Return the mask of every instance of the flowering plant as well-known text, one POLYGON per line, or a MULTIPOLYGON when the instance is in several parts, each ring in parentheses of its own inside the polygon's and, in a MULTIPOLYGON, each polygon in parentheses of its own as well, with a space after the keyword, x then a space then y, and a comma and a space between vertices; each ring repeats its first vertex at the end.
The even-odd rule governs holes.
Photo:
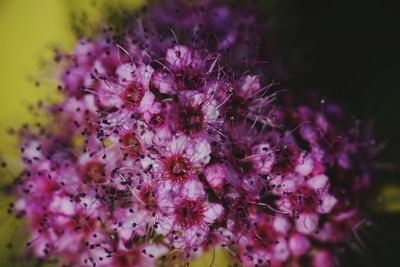
POLYGON ((60 89, 65 97, 60 103, 48 106, 48 111, 54 120, 53 125, 35 131, 21 130, 22 157, 25 169, 19 181, 15 212, 29 221, 32 239, 28 244, 41 259, 56 256, 66 266, 149 266, 171 260, 185 261, 215 246, 224 247, 239 259, 244 266, 332 266, 336 264, 335 247, 346 240, 364 217, 360 207, 360 192, 370 184, 371 143, 364 140, 355 125, 349 123, 340 107, 334 104, 309 101, 300 104, 289 99, 297 97, 289 91, 284 99, 275 88, 275 83, 257 63, 257 43, 262 39, 254 16, 224 5, 169 1, 149 10, 138 19, 133 20, 125 34, 119 35, 112 29, 106 29, 93 40, 82 38, 72 54, 58 54, 56 60, 64 64, 60 89))

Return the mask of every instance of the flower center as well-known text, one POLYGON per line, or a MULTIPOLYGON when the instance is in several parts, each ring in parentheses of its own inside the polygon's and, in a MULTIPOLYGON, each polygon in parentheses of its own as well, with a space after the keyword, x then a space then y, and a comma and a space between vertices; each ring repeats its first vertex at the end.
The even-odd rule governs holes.
POLYGON ((122 139, 122 142, 124 146, 124 150, 132 157, 135 158, 139 156, 141 151, 141 145, 139 141, 134 134, 129 133, 125 135, 124 135, 122 139))
POLYGON ((177 220, 177 221, 182 227, 187 228, 193 225, 197 224, 201 222, 204 216, 204 210, 202 204, 197 201, 187 200, 183 200, 176 209, 175 212, 177 220))
POLYGON ((199 132, 202 130, 204 123, 204 116, 202 111, 200 107, 195 108, 191 107, 187 108, 181 108, 179 115, 179 126, 181 130, 182 131, 187 134, 194 134, 199 132))
POLYGON ((293 206, 294 207, 293 211, 299 213, 300 213, 304 211, 314 211, 316 207, 319 203, 318 193, 309 188, 305 187, 301 187, 296 190, 296 192, 287 192, 287 196, 290 202, 293 206))
POLYGON ((251 238, 257 247, 271 248, 276 243, 278 236, 276 232, 273 229, 270 221, 266 221, 266 219, 264 218, 260 218, 260 222, 254 229, 251 234, 251 238))
POLYGON ((104 183, 106 181, 105 166, 103 163, 93 161, 86 164, 84 167, 81 175, 83 180, 86 182, 100 183, 104 183))
POLYGON ((113 266, 119 267, 130 266, 138 266, 139 263, 141 263, 141 257, 137 250, 130 252, 124 252, 117 254, 113 257, 113 266))
POLYGON ((252 171, 253 170, 253 166, 251 161, 245 160, 245 159, 248 155, 247 149, 244 148, 237 145, 232 145, 231 150, 231 151, 233 158, 234 166, 239 172, 244 173, 248 173, 252 171))
POLYGON ((55 233, 61 236, 65 233, 65 230, 69 230, 78 231, 82 230, 85 235, 88 235, 93 232, 93 230, 91 230, 96 228, 96 221, 95 219, 80 213, 76 213, 78 214, 73 215, 71 219, 68 223, 67 227, 63 226, 65 227, 58 229, 58 233, 55 233))
POLYGON ((141 101, 144 96, 145 92, 144 93, 144 88, 140 85, 136 83, 131 83, 126 89, 124 93, 123 94, 123 100, 125 104, 128 108, 136 108, 140 105, 141 101))
POLYGON ((186 68, 175 75, 175 80, 177 84, 178 90, 194 90, 198 89, 203 86, 204 82, 204 78, 203 75, 196 70, 192 68, 186 68))
POLYGON ((246 100, 239 96, 235 94, 233 94, 230 98, 226 104, 225 111, 227 121, 228 120, 234 122, 243 120, 246 116, 248 112, 247 107, 246 100))
POLYGON ((295 154, 290 148, 282 148, 278 151, 277 152, 277 156, 274 164, 271 171, 275 172, 279 174, 286 174, 293 171, 295 166, 294 165, 294 159, 296 155, 295 154))
POLYGON ((140 199, 145 203, 146 203, 146 208, 150 210, 154 210, 157 208, 157 204, 156 197, 154 190, 149 186, 144 186, 146 187, 142 188, 139 194, 140 199))
POLYGON ((166 118, 166 117, 165 113, 157 113, 152 116, 150 120, 150 124, 155 127, 161 126, 164 122, 166 118))
POLYGON ((166 171, 168 175, 168 178, 174 181, 179 182, 184 182, 187 178, 191 169, 191 166, 189 161, 185 158, 179 155, 177 156, 171 157, 167 162, 166 167, 166 171))

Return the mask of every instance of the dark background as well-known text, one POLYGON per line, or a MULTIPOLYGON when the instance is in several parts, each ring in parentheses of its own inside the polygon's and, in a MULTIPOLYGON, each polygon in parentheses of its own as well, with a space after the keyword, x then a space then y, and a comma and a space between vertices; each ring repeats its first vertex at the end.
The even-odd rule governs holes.
MULTIPOLYGON (((269 1, 266 9, 274 25, 272 27, 275 41, 274 48, 282 60, 281 64, 286 73, 286 84, 289 88, 297 90, 315 90, 329 100, 342 104, 348 112, 364 121, 370 120, 374 121, 374 134, 378 143, 385 143, 385 149, 377 159, 393 167, 381 170, 377 174, 378 184, 391 183, 400 183, 399 171, 400 123, 399 103, 400 95, 399 76, 400 48, 398 40, 400 23, 398 12, 394 5, 384 1, 269 1)), ((390 214, 380 213, 371 216, 373 226, 361 233, 365 245, 365 249, 346 247, 342 248, 342 266, 400 266, 400 214, 390 214)))

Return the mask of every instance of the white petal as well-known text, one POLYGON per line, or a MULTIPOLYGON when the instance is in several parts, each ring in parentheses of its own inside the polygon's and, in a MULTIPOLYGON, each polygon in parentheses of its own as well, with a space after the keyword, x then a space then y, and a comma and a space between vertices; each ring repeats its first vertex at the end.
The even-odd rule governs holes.
POLYGON ((289 221, 285 217, 281 216, 276 216, 274 219, 273 226, 275 231, 276 231, 279 233, 286 235, 289 230, 291 227, 291 225, 289 221))
POLYGON ((304 254, 310 249, 311 245, 311 244, 308 238, 300 234, 295 234, 291 236, 289 240, 289 247, 291 251, 294 256, 300 256, 304 254))
POLYGON ((306 155, 303 153, 301 154, 298 160, 298 163, 295 169, 297 173, 303 176, 307 176, 308 175, 312 172, 314 165, 314 163, 312 158, 310 155, 306 155))
POLYGON ((215 203, 208 203, 207 205, 206 203, 204 214, 205 217, 204 221, 208 223, 212 223, 218 219, 222 216, 224 210, 222 206, 222 205, 215 203))
POLYGON ((188 65, 189 65, 192 60, 191 51, 187 47, 179 45, 178 45, 171 49, 168 49, 166 55, 166 59, 169 64, 170 67, 175 70, 178 70, 188 65))
POLYGON ((203 104, 203 108, 202 110, 204 115, 207 122, 211 122, 216 121, 219 115, 219 110, 218 112, 216 101, 210 101, 212 102, 207 101, 203 104))
POLYGON ((204 102, 206 98, 204 94, 200 93, 197 93, 189 91, 185 93, 188 95, 186 95, 189 100, 190 98, 191 105, 194 106, 198 106, 204 102))
POLYGON ((245 75, 247 76, 242 77, 240 81, 241 83, 241 85, 238 93, 243 97, 249 97, 253 95, 255 93, 261 88, 259 78, 258 76, 245 75))
POLYGON ((50 210, 54 212, 60 212, 66 215, 73 215, 75 214, 75 210, 73 205, 68 199, 59 197, 55 197, 51 203, 50 206, 50 210))
POLYGON ((259 174, 265 175, 270 173, 272 167, 275 160, 275 156, 268 143, 264 143, 253 147, 252 150, 252 162, 256 172, 259 174))
POLYGON ((185 199, 194 200, 205 197, 205 193, 203 185, 199 180, 195 179, 189 179, 184 185, 182 194, 185 199))
POLYGON ((170 150, 171 154, 183 154, 187 146, 188 139, 185 135, 181 135, 177 137, 174 137, 170 145, 169 150, 170 150))
POLYGON ((142 66, 138 67, 135 73, 135 79, 142 84, 145 90, 147 90, 149 87, 150 81, 154 70, 151 66, 145 65, 140 65, 142 66))
POLYGON ((120 65, 117 69, 116 72, 116 73, 118 77, 118 81, 121 83, 126 83, 132 81, 134 72, 135 72, 136 68, 136 66, 132 64, 128 63, 120 65))
POLYGON ((309 187, 317 191, 324 189, 328 184, 329 178, 324 174, 319 174, 321 175, 317 175, 311 178, 306 182, 309 187))
POLYGON ((284 238, 280 238, 278 241, 278 242, 274 248, 273 258, 276 260, 281 261, 285 261, 289 258, 290 254, 288 246, 286 241, 284 238))
POLYGON ((201 167, 205 165, 209 162, 210 158, 211 149, 210 145, 207 140, 201 139, 197 139, 193 141, 192 145, 188 148, 187 153, 193 165, 197 167, 201 167))
POLYGON ((147 91, 143 97, 140 104, 140 108, 139 106, 141 112, 144 112, 150 109, 151 108, 154 101, 155 97, 153 93, 149 91, 147 91))
POLYGON ((329 213, 338 201, 335 197, 327 193, 320 195, 320 199, 322 200, 322 204, 317 209, 319 213, 329 213))
POLYGON ((175 92, 176 90, 176 84, 174 79, 172 75, 168 73, 162 72, 157 72, 153 75, 152 80, 153 84, 158 88, 161 93, 167 94, 171 94, 175 92))
POLYGON ((154 171, 159 172, 162 170, 162 166, 158 160, 153 158, 149 156, 145 156, 144 158, 140 160, 140 163, 143 169, 149 169, 151 167, 154 171))
POLYGON ((211 188, 215 189, 219 189, 224 185, 227 173, 227 171, 225 165, 221 164, 215 164, 211 165, 208 165, 206 169, 204 170, 204 174, 207 181, 211 188))
POLYGON ((296 220, 296 228, 298 232, 305 234, 313 234, 317 230, 319 217, 316 214, 312 213, 303 213, 299 215, 299 219, 296 220))
POLYGON ((165 235, 172 231, 175 225, 175 219, 177 219, 173 216, 160 216, 158 219, 158 223, 159 227, 157 227, 156 232, 160 234, 165 235))
POLYGON ((209 229, 207 225, 203 224, 199 224, 193 226, 188 229, 185 229, 185 231, 183 231, 184 246, 190 247, 194 247, 198 246, 203 243, 203 242, 207 236, 209 229))
POLYGON ((158 244, 149 244, 144 247, 145 251, 146 249, 146 254, 149 255, 153 255, 154 257, 154 259, 156 259, 161 256, 165 254, 168 251, 166 247, 158 244))

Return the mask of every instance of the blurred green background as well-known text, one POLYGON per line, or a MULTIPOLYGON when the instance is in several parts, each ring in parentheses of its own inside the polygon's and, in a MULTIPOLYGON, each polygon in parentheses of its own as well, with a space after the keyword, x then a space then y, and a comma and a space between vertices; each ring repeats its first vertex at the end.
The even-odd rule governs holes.
MULTIPOLYGON (((393 13, 395 8, 376 1, 365 1, 361 4, 337 1, 328 4, 317 1, 286 1, 264 0, 261 9, 267 12, 272 32, 271 45, 275 47, 277 56, 282 58, 282 65, 287 71, 287 78, 284 82, 288 88, 316 88, 329 98, 345 105, 347 110, 361 118, 370 117, 376 120, 375 127, 378 141, 387 144, 387 149, 377 162, 381 170, 375 179, 379 181, 371 194, 368 205, 380 234, 374 233, 374 240, 379 239, 378 243, 374 241, 371 247, 375 254, 371 261, 372 266, 387 266, 395 257, 397 240, 400 235, 400 189, 398 176, 400 153, 400 130, 398 74, 399 67, 398 44, 394 39, 398 16, 393 13)), ((7 134, 10 128, 19 128, 24 122, 43 121, 43 118, 33 116, 28 107, 43 99, 57 99, 55 92, 57 73, 55 66, 43 64, 52 58, 52 51, 54 47, 70 50, 75 43, 76 23, 85 23, 90 30, 96 27, 102 19, 106 5, 122 6, 126 9, 135 9, 145 0, 0 0, 0 162, 7 161, 7 168, 0 169, 0 267, 15 266, 32 266, 36 264, 26 260, 29 256, 18 252, 27 235, 22 224, 7 214, 7 208, 11 200, 8 186, 19 169, 19 157, 17 139, 7 134)), ((227 266, 227 256, 218 250, 214 266, 227 266)), ((194 262, 192 266, 210 266, 212 252, 205 257, 194 262)))

